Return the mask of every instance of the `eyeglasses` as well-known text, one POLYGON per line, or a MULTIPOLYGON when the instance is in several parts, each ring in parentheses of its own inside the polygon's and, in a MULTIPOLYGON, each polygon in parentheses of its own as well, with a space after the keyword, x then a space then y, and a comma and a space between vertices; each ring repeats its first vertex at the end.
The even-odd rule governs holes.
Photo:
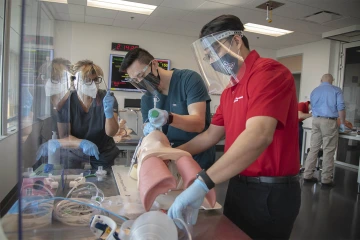
POLYGON ((125 80, 132 82, 138 83, 142 81, 144 79, 145 75, 146 72, 149 67, 152 63, 152 59, 149 64, 143 68, 144 69, 140 71, 136 76, 136 77, 132 78, 128 78, 125 80))
POLYGON ((91 85, 94 81, 95 84, 100 84, 102 82, 103 78, 101 76, 97 76, 99 77, 96 77, 92 79, 88 77, 84 79, 83 78, 83 82, 82 80, 83 84, 87 85, 91 85))
POLYGON ((217 54, 218 54, 220 49, 222 46, 223 45, 229 40, 229 38, 227 39, 223 42, 219 42, 219 43, 217 42, 212 45, 217 44, 217 46, 212 47, 213 49, 210 53, 206 53, 203 59, 206 62, 210 62, 211 59, 214 59, 212 60, 219 58, 217 54))

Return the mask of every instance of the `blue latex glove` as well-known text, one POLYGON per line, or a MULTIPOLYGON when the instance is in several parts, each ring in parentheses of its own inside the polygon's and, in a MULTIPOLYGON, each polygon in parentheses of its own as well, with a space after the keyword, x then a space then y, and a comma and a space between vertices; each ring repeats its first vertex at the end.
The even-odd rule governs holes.
POLYGON ((40 146, 36 154, 36 160, 38 160, 43 156, 48 156, 48 152, 50 151, 50 155, 51 154, 55 153, 56 150, 61 147, 59 140, 53 139, 46 142, 41 145, 40 146))
POLYGON ((345 132, 345 125, 344 124, 340 124, 339 129, 340 132, 345 132))
POLYGON ((113 110, 114 104, 115 101, 114 96, 111 95, 110 91, 107 91, 107 92, 104 98, 103 99, 103 103, 105 116, 107 119, 112 118, 114 114, 113 110))
POLYGON ((99 159, 99 152, 98 148, 95 144, 90 141, 84 139, 84 140, 81 141, 79 146, 83 151, 83 153, 90 156, 94 156, 98 161, 99 159))
MULTIPOLYGON (((209 191, 205 183, 198 179, 196 179, 192 185, 185 190, 177 197, 172 205, 168 211, 168 216, 173 219, 178 218, 184 220, 183 215, 185 211, 189 207, 193 209, 190 220, 190 224, 194 225, 197 220, 199 209, 204 200, 205 196, 209 191)), ((180 228, 182 227, 177 224, 180 228)))
POLYGON ((159 128, 166 124, 168 120, 168 113, 167 111, 155 108, 154 108, 150 110, 149 109, 148 116, 149 121, 154 127, 159 128))
POLYGON ((143 132, 144 136, 146 136, 153 131, 157 129, 150 123, 146 123, 144 127, 143 132))
POLYGON ((22 90, 22 104, 21 111, 22 117, 26 117, 29 116, 30 111, 32 107, 33 101, 33 97, 30 92, 28 88, 26 88, 22 90))

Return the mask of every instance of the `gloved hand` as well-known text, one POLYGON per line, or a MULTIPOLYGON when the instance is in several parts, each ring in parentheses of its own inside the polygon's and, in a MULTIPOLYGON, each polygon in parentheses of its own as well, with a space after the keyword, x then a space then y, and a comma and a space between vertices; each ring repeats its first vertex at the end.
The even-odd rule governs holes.
POLYGON ((345 132, 345 125, 344 124, 340 124, 339 129, 340 132, 345 132))
POLYGON ((33 103, 33 97, 30 92, 28 88, 26 88, 22 90, 22 106, 21 110, 22 117, 26 117, 29 116, 30 111, 33 103))
POLYGON ((179 218, 183 220, 184 220, 183 216, 183 212, 184 214, 186 208, 189 207, 193 209, 192 216, 191 214, 190 224, 194 225, 196 223, 198 215, 199 209, 204 200, 205 196, 209 191, 205 183, 198 179, 196 179, 192 185, 185 190, 177 197, 172 205, 168 211, 168 216, 173 219, 175 218, 179 218))
POLYGON ((144 136, 146 136, 153 131, 157 129, 150 123, 146 123, 144 127, 143 132, 144 136))
POLYGON ((149 121, 154 127, 159 128, 166 124, 168 120, 168 117, 169 115, 167 111, 155 108, 154 108, 150 110, 149 109, 148 116, 149 121))
POLYGON ((103 99, 103 103, 105 116, 107 119, 112 118, 114 114, 113 111, 114 102, 115 102, 114 96, 111 95, 110 91, 107 91, 107 92, 104 98, 103 99))
POLYGON ((99 159, 99 152, 98 148, 95 144, 90 141, 83 139, 80 143, 79 147, 83 150, 83 153, 90 156, 94 156, 98 161, 99 159))
POLYGON ((56 150, 61 147, 59 140, 53 139, 46 142, 41 145, 40 146, 36 154, 36 160, 38 160, 43 156, 48 156, 48 151, 51 154, 55 153, 56 150))

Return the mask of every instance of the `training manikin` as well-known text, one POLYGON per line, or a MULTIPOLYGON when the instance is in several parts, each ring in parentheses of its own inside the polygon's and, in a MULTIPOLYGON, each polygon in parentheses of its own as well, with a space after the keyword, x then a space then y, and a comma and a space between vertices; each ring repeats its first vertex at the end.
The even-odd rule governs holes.
MULTIPOLYGON (((154 130, 145 137, 143 139, 137 153, 138 163, 137 171, 138 185, 141 200, 146 211, 149 211, 153 203, 158 195, 166 193, 170 190, 181 189, 186 189, 196 179, 196 175, 201 169, 199 165, 192 157, 189 153, 178 149, 172 148, 166 136, 160 130, 154 130), (177 186, 177 182, 174 176, 179 174, 182 179, 182 186, 177 186), (167 165, 171 166, 171 163, 174 167, 178 174, 172 174, 167 165), (168 160, 172 161, 168 164, 164 163, 168 160)), ((214 207, 216 200, 216 196, 213 188, 206 196, 206 199, 211 207, 214 207)))

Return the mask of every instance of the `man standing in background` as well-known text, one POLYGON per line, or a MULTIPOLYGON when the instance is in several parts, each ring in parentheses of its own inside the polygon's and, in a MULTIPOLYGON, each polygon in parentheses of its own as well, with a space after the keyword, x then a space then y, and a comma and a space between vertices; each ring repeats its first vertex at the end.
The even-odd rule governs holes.
POLYGON ((305 101, 307 102, 302 102, 298 103, 298 108, 299 134, 299 145, 300 161, 301 164, 301 158, 303 153, 302 150, 303 132, 303 121, 308 118, 312 117, 312 113, 308 113, 311 109, 311 105, 310 101, 305 101))
POLYGON ((319 180, 313 177, 313 171, 315 167, 318 153, 321 146, 323 146, 323 168, 321 178, 322 185, 326 187, 334 187, 335 185, 332 178, 334 163, 334 156, 338 141, 338 131, 337 118, 340 117, 340 131, 345 131, 345 106, 342 91, 340 88, 332 85, 334 80, 332 74, 324 74, 321 80, 321 84, 312 91, 310 98, 312 109, 313 120, 312 123, 312 130, 310 150, 305 163, 304 180, 306 182, 316 182, 319 180))

